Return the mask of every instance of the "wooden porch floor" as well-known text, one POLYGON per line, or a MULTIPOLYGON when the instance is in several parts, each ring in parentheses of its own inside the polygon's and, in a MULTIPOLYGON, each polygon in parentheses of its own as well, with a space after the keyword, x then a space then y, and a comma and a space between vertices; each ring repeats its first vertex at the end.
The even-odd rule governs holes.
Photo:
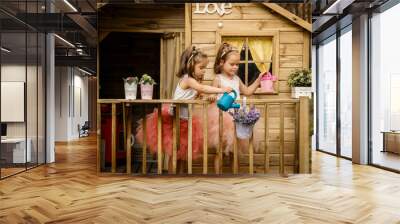
POLYGON ((95 138, 91 137, 67 144, 58 144, 56 152, 57 163, 40 167, 10 178, 0 181, 0 223, 179 223, 386 223, 400 223, 400 175, 372 167, 355 165, 348 161, 317 152, 313 152, 313 175, 292 175, 286 178, 273 175, 261 177, 226 177, 222 178, 184 177, 149 178, 120 176, 108 177, 97 177, 95 168, 96 146, 95 138))

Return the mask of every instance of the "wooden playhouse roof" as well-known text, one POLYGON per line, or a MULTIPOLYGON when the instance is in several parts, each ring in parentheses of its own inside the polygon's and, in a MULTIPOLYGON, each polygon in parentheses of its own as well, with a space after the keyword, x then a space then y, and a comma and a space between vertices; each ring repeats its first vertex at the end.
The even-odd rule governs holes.
POLYGON ((289 20, 301 27, 310 32, 312 32, 312 24, 304 20, 286 9, 275 3, 262 3, 263 5, 279 14, 289 20))

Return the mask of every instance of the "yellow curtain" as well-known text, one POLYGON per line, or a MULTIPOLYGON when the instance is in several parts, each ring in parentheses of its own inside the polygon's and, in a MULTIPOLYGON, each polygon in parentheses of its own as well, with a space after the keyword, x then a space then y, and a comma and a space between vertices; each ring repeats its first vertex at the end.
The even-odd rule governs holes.
POLYGON ((245 38, 241 37, 224 37, 222 42, 224 43, 224 42, 228 43, 234 47, 239 51, 239 53, 241 52, 244 42, 245 42, 245 38))
POLYGON ((178 79, 176 75, 179 68, 179 64, 180 56, 183 50, 183 33, 165 33, 162 38, 161 64, 160 79, 160 99, 171 99, 177 83, 178 79))
POLYGON ((255 63, 260 72, 268 72, 270 68, 271 64, 273 44, 272 43, 272 38, 260 37, 250 37, 248 40, 249 48, 254 61, 258 61, 259 62, 255 63))

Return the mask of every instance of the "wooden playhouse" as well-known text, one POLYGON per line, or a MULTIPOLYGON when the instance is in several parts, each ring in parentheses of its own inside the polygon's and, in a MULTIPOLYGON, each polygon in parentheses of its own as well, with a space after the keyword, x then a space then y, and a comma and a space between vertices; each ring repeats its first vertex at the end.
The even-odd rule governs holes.
MULTIPOLYGON (((191 157, 181 172, 190 174, 229 173, 266 173, 278 171, 282 173, 309 173, 311 165, 310 148, 311 123, 310 102, 309 98, 291 99, 291 89, 287 84, 288 75, 295 69, 310 68, 310 47, 311 29, 309 5, 303 4, 243 3, 196 3, 155 5, 143 4, 100 4, 98 21, 99 29, 99 79, 98 121, 99 125, 98 172, 120 172, 145 174, 152 173, 161 174, 165 173, 165 162, 161 150, 155 155, 149 155, 144 144, 138 148, 132 147, 130 135, 134 132, 136 121, 163 103, 182 103, 191 104, 195 108, 206 108, 208 103, 200 100, 185 102, 172 102, 171 97, 177 81, 175 74, 178 68, 179 57, 184 48, 194 45, 206 52, 210 60, 203 83, 210 84, 215 76, 212 68, 219 45, 225 41, 241 49, 241 62, 239 70, 240 77, 245 84, 250 84, 261 70, 269 70, 279 78, 274 84, 275 92, 265 93, 260 90, 246 102, 255 104, 263 116, 257 123, 248 152, 239 154, 235 151, 234 166, 230 166, 229 159, 221 162, 220 169, 214 169, 212 159, 215 154, 221 153, 221 149, 208 149, 205 136, 204 156, 198 161, 192 161, 191 157), (158 83, 154 91, 154 100, 125 100, 122 78, 131 75, 139 75, 145 73, 150 74, 158 83)), ((177 173, 175 161, 172 173, 177 173)), ((160 133, 163 127, 153 131, 160 133)))

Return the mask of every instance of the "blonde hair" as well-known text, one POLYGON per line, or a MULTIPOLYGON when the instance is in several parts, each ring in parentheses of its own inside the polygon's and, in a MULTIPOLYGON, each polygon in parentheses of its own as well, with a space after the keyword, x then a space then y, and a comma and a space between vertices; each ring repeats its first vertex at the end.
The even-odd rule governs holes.
POLYGON ((219 48, 217 53, 214 65, 214 72, 215 74, 219 74, 222 72, 221 68, 222 66, 220 65, 221 61, 223 61, 225 62, 229 56, 233 53, 239 53, 239 50, 235 48, 231 45, 228 43, 223 43, 219 48))

